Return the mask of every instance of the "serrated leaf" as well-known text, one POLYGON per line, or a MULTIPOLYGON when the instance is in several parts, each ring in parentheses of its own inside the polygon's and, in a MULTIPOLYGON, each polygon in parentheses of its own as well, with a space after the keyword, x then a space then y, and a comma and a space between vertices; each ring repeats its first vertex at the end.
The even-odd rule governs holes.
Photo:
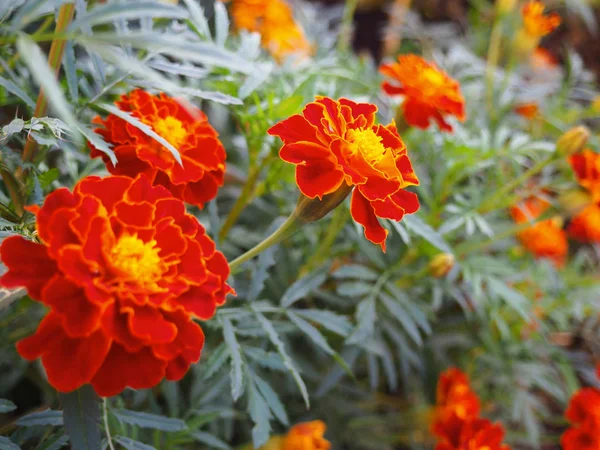
POLYGON ((304 297, 312 291, 320 287, 325 281, 328 275, 321 270, 312 273, 294 282, 286 291, 282 297, 280 303, 283 308, 287 308, 293 304, 298 300, 304 297))
POLYGON ((20 418, 16 421, 16 425, 28 427, 29 426, 63 426, 63 415, 62 411, 57 411, 48 409, 43 411, 39 412, 32 413, 20 418))
POLYGON ((115 154, 111 148, 110 144, 107 143, 102 136, 89 129, 88 128, 78 124, 77 128, 82 135, 96 148, 106 154, 109 158, 113 166, 116 166, 118 162, 115 154))
POLYGON ((35 109, 35 103, 28 94, 24 91, 18 86, 11 81, 0 76, 0 86, 7 90, 9 92, 18 97, 31 109, 35 109))
POLYGON ((73 104, 77 104, 79 97, 78 81, 75 63, 76 61, 74 47, 72 41, 67 41, 65 47, 65 52, 63 62, 63 66, 64 70, 70 97, 73 104))
POLYGON ((0 436, 0 450, 21 450, 21 448, 16 444, 6 437, 0 436))
POLYGON ((35 450, 58 450, 66 446, 69 442, 69 437, 63 433, 59 432, 49 437, 42 442, 35 450))
POLYGON ((73 31, 81 28, 85 29, 94 25, 113 22, 117 20, 138 19, 145 17, 154 17, 161 18, 182 19, 187 18, 187 11, 183 8, 173 5, 166 4, 153 1, 142 1, 138 2, 128 2, 122 3, 114 2, 103 4, 96 6, 84 14, 78 15, 77 19, 71 23, 68 30, 73 31))
POLYGON ((203 368, 203 379, 206 380, 213 376, 222 367, 229 357, 229 353, 226 346, 222 343, 212 352, 210 356, 202 366, 203 368))
POLYGON ((339 269, 332 273, 332 277, 338 279, 352 279, 370 281, 378 280, 379 274, 367 267, 357 264, 350 264, 340 267, 339 269))
POLYGON ((83 450, 95 450, 101 448, 101 435, 98 427, 101 422, 101 417, 99 403, 99 398, 90 384, 86 384, 80 388, 70 393, 61 393, 60 397, 63 408, 63 415, 65 428, 72 446, 75 448, 83 450))
POLYGON ((331 347, 326 340, 322 335, 316 328, 306 321, 292 312, 293 311, 287 311, 287 314, 290 320, 305 334, 318 346, 322 349, 328 354, 333 355, 335 352, 331 347))
POLYGON ((222 2, 218 1, 214 3, 215 25, 215 41, 218 46, 224 47, 226 41, 230 26, 229 18, 227 12, 225 5, 222 2))
MULTIPOLYGON (((248 301, 251 302, 255 301, 258 297, 264 286, 265 282, 269 276, 268 271, 275 263, 274 255, 277 249, 277 246, 272 246, 264 251, 260 254, 253 274, 248 294, 248 301)), ((266 236, 270 236, 281 224, 277 220, 269 226, 266 232, 266 236)))
POLYGON ((204 444, 210 448, 213 448, 225 450, 231 449, 229 445, 220 439, 209 433, 201 431, 197 431, 195 432, 191 432, 190 435, 192 437, 196 440, 204 444))
POLYGON ((193 25, 195 25, 199 34, 209 39, 212 39, 207 19, 206 18, 203 9, 196 0, 183 0, 187 7, 191 17, 193 25))
POLYGON ((386 308, 392 315, 402 326, 405 331, 417 345, 422 346, 423 342, 417 326, 415 322, 411 318, 407 312, 400 304, 391 297, 384 293, 380 293, 380 300, 386 308))
POLYGON ((229 350, 229 354, 231 358, 231 392, 234 402, 242 395, 244 386, 243 385, 243 363, 240 345, 239 344, 236 338, 233 326, 228 318, 224 316, 223 321, 223 333, 225 342, 229 350))
POLYGON ((4 414, 13 411, 17 409, 16 405, 10 401, 5 399, 0 399, 0 414, 4 414))
POLYGON ((158 134, 149 126, 141 122, 137 118, 125 111, 120 110, 118 107, 108 104, 98 104, 99 107, 120 118, 141 131, 162 145, 169 150, 177 162, 182 165, 181 157, 178 150, 163 137, 158 134))
POLYGON ((270 385, 257 375, 252 372, 252 378, 256 386, 267 403, 271 411, 278 420, 284 425, 289 426, 289 421, 285 408, 276 392, 272 389, 270 385))
POLYGON ((345 337, 349 335, 353 327, 347 317, 339 315, 327 310, 307 309, 291 309, 290 311, 311 321, 316 322, 328 330, 341 336, 345 337))
POLYGON ((412 231, 423 238, 431 244, 446 253, 453 254, 452 250, 442 237, 440 233, 435 230, 421 219, 421 218, 415 215, 406 215, 403 219, 403 223, 412 231))
POLYGON ((270 422, 271 416, 272 418, 271 412, 266 402, 253 382, 249 379, 248 384, 248 411, 251 419, 255 424, 252 430, 252 439, 254 448, 259 448, 267 442, 271 429, 270 422))
POLYGON ((176 418, 172 418, 154 414, 123 409, 111 410, 111 414, 124 423, 137 426, 144 428, 149 428, 169 432, 181 431, 187 429, 187 426, 183 420, 176 418))
POLYGON ((349 344, 355 344, 360 343, 372 335, 375 327, 376 314, 375 301, 373 298, 367 298, 359 303, 356 313, 357 326, 351 335, 347 338, 346 343, 349 344))
POLYGON ((128 450, 157 450, 151 446, 132 439, 127 437, 121 436, 114 436, 113 441, 121 445, 128 450))

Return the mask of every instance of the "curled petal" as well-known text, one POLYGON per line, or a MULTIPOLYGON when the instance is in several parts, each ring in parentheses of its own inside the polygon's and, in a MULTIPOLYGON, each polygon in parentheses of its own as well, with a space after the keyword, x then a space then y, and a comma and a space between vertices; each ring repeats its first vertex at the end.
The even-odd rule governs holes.
POLYGON ((385 252, 385 242, 388 232, 380 223, 370 202, 362 195, 358 189, 354 189, 351 200, 351 212, 353 219, 364 227, 365 237, 373 243, 381 245, 383 251, 385 252))

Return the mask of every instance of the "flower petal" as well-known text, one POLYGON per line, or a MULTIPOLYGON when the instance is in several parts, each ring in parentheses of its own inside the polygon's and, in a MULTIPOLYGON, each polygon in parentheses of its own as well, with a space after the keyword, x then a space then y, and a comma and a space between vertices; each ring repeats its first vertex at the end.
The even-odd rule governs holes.
POLYGON ((385 243, 388 232, 379 222, 372 206, 370 202, 362 195, 358 189, 354 189, 351 200, 351 214, 354 220, 364 227, 365 237, 373 243, 381 245, 383 251, 386 252, 385 243))

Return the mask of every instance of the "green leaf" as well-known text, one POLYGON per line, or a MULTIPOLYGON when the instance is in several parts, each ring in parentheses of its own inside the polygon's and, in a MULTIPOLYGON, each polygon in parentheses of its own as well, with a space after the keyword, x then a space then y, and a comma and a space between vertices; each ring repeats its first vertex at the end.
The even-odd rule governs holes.
POLYGON ((357 323, 356 328, 346 341, 347 344, 357 344, 372 336, 375 326, 376 315, 375 300, 372 298, 367 298, 359 303, 356 313, 357 323))
POLYGON ((46 410, 39 412, 32 413, 20 418, 16 421, 16 425, 28 427, 29 426, 63 426, 63 415, 62 411, 59 411, 47 409, 46 410))
POLYGON ((204 444, 210 448, 213 448, 225 450, 231 449, 229 445, 220 439, 206 432, 200 431, 196 431, 189 434, 196 440, 204 444))
POLYGON ((69 437, 62 432, 58 432, 44 440, 39 446, 37 446, 35 450, 58 450, 63 447, 69 443, 69 437))
POLYGON ((328 354, 333 355, 335 352, 331 347, 326 340, 322 335, 316 328, 306 321, 295 314, 291 311, 287 311, 287 314, 290 320, 304 333, 318 346, 322 349, 328 354))
POLYGON ((267 442, 271 430, 270 421, 272 416, 269 407, 252 380, 248 380, 248 411, 251 419, 255 424, 252 430, 252 437, 254 448, 259 448, 267 442))
POLYGON ((229 350, 229 354, 231 359, 231 392, 234 402, 242 395, 244 386, 243 385, 243 364, 241 350, 240 346, 236 338, 233 326, 228 318, 224 316, 223 321, 223 333, 225 342, 229 350))
POLYGON ((529 303, 526 297, 525 297, 519 292, 509 287, 502 281, 493 277, 487 277, 489 288, 491 292, 505 300, 507 304, 523 317, 525 320, 529 320, 529 314, 526 308, 529 303))
POLYGON ((191 17, 192 23, 196 28, 200 35, 209 39, 212 39, 207 19, 206 18, 203 9, 196 0, 183 0, 187 7, 191 17))
POLYGON ((293 309, 289 310, 296 314, 319 324, 328 330, 341 336, 345 337, 349 335, 352 329, 352 326, 348 318, 344 316, 338 315, 330 311, 313 309, 293 309))
POLYGON ((295 381, 301 393, 307 408, 310 408, 310 403, 307 389, 305 384, 301 377, 299 372, 294 363, 286 351, 285 347, 278 334, 269 320, 258 311, 254 309, 254 311, 261 325, 266 332, 269 338, 276 348, 282 359, 285 366, 291 374, 295 381))
POLYGON ((327 277, 327 273, 321 270, 312 273, 294 282, 285 292, 281 299, 281 307, 287 308, 293 304, 298 300, 304 297, 312 291, 320 287, 325 281, 327 277))
POLYGON ((127 424, 138 426, 144 428, 149 428, 169 432, 174 432, 187 429, 187 425, 183 420, 176 418, 172 418, 144 412, 140 412, 123 409, 113 410, 110 413, 120 421, 127 424))
POLYGON ((84 14, 78 16, 76 20, 69 26, 69 31, 73 31, 79 29, 85 29, 91 26, 103 23, 111 23, 117 20, 138 19, 143 17, 181 19, 187 18, 187 12, 184 8, 152 1, 142 1, 138 2, 132 2, 118 3, 112 2, 96 6, 84 14))
POLYGON ((157 450, 151 446, 132 439, 127 437, 117 436, 112 439, 116 442, 128 450, 157 450))
POLYGON ((83 450, 95 450, 101 448, 101 435, 98 426, 102 421, 101 418, 99 402, 100 400, 91 385, 87 384, 69 394, 61 393, 60 397, 63 408, 64 425, 72 446, 75 448, 83 450))
POLYGON ((121 110, 116 106, 108 104, 98 104, 99 107, 120 118, 138 129, 148 136, 155 140, 169 150, 177 162, 182 165, 181 157, 178 150, 164 138, 158 134, 149 126, 143 123, 129 113, 121 110))
POLYGON ((62 119, 72 132, 73 138, 80 141, 80 135, 76 132, 77 128, 77 121, 68 103, 65 98, 61 89, 52 70, 49 66, 46 59, 38 45, 26 35, 21 34, 18 38, 16 44, 21 57, 27 65, 32 76, 43 90, 48 102, 60 119, 62 119))
POLYGON ((21 450, 21 448, 16 444, 6 437, 0 436, 0 450, 21 450))
POLYGON ((77 128, 82 135, 96 148, 106 154, 109 158, 113 166, 116 166, 118 162, 115 154, 111 148, 111 145, 106 142, 102 136, 88 128, 78 124, 77 128))
POLYGON ((11 81, 0 76, 0 86, 7 90, 9 92, 18 97, 28 106, 33 110, 35 107, 35 103, 27 93, 25 92, 18 86, 11 81))
POLYGON ((2 399, 0 399, 0 414, 2 414, 13 411, 17 409, 17 407, 15 404, 8 400, 2 399))
POLYGON ((351 281, 339 283, 336 289, 337 294, 346 297, 357 298, 362 297, 368 294, 372 291, 373 284, 366 283, 361 281, 351 281))
POLYGON ((278 103, 271 113, 271 117, 275 120, 284 117, 288 117, 300 111, 304 103, 304 97, 301 95, 293 95, 278 103))
POLYGON ((229 32, 230 24, 227 12, 225 5, 221 2, 214 2, 215 28, 215 41, 218 46, 224 47, 229 32))
POLYGON ((402 326, 405 331, 417 345, 422 346, 423 342, 418 328, 416 324, 399 302, 395 301, 392 297, 384 293, 380 293, 380 300, 386 308, 392 315, 402 326))
POLYGON ((413 232, 423 238, 431 244, 446 253, 453 254, 452 250, 440 234, 418 216, 414 215, 407 215, 402 219, 405 226, 413 232))
POLYGON ((37 177, 40 183, 41 187, 45 189, 49 187, 51 183, 58 179, 60 172, 57 168, 52 168, 45 172, 38 175, 37 177))
POLYGON ((351 264, 340 267, 339 269, 332 273, 332 277, 338 279, 354 279, 359 280, 372 281, 377 280, 379 276, 376 272, 369 268, 361 265, 355 264, 351 264))
POLYGON ((289 426, 289 420, 285 408, 276 392, 272 389, 270 385, 257 375, 252 372, 252 378, 256 386, 267 403, 271 411, 280 422, 285 426, 289 426))
MULTIPOLYGON (((264 286, 265 282, 269 277, 269 273, 268 272, 269 268, 275 264, 274 254, 277 250, 277 246, 272 246, 261 253, 258 258, 258 261, 255 267, 252 278, 248 294, 248 302, 252 302, 257 299, 264 286)), ((268 229, 265 237, 271 235, 281 224, 276 220, 268 229)))
POLYGON ((229 353, 227 347, 222 342, 217 348, 213 350, 210 356, 202 366, 203 372, 203 380, 207 380, 219 371, 229 357, 229 353))
POLYGON ((76 60, 73 42, 71 41, 67 41, 65 47, 65 52, 63 60, 63 66, 67 83, 67 85, 72 103, 76 105, 78 102, 79 96, 79 92, 77 75, 76 66, 75 64, 76 60))

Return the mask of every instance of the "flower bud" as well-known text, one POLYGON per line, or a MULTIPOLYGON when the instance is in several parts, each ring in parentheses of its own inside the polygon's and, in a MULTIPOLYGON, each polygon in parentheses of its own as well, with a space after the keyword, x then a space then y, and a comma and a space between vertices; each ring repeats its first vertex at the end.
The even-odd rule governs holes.
POLYGON ((327 215, 330 211, 336 208, 348 195, 351 191, 353 186, 350 186, 342 182, 342 186, 332 193, 323 196, 322 201, 318 198, 311 199, 301 193, 295 209, 294 214, 298 220, 304 223, 308 223, 316 221, 327 215))
POLYGON ((429 264, 429 270, 432 276, 439 278, 447 275, 454 266, 455 262, 455 257, 451 254, 446 253, 442 253, 437 255, 433 258, 429 264))
POLYGON ((556 144, 556 150, 560 155, 567 156, 577 153, 583 150, 591 134, 588 128, 580 125, 570 129, 559 138, 556 144))
POLYGON ((592 196, 586 191, 578 189, 569 191, 565 192, 559 195, 557 200, 561 210, 569 217, 575 216, 592 203, 592 196))

